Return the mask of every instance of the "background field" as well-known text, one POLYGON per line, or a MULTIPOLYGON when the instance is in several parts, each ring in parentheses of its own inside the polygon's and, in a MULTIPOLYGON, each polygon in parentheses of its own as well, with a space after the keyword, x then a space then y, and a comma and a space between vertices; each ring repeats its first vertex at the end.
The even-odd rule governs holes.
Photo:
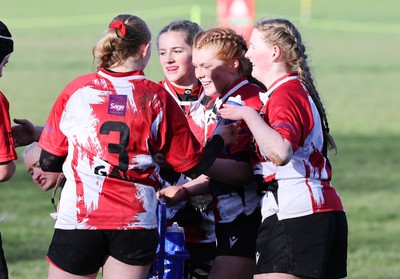
MULTIPOLYGON (((398 183, 400 179, 400 114, 398 109, 400 102, 399 88, 397 83, 400 77, 400 2, 396 0, 367 1, 361 0, 320 0, 312 2, 311 19, 300 18, 300 0, 273 1, 256 0, 256 17, 287 17, 296 23, 302 33, 309 55, 319 90, 327 109, 332 133, 336 139, 339 149, 337 155, 331 154, 334 170, 333 182, 342 198, 346 209, 349 223, 349 237, 348 278, 356 279, 375 278, 390 279, 400 278, 400 187, 398 183)), ((114 16, 120 13, 130 13, 138 15, 148 22, 155 38, 161 27, 174 19, 190 18, 192 9, 201 8, 200 23, 205 29, 217 25, 215 1, 180 0, 163 1, 159 0, 137 1, 73 0, 65 1, 43 0, 38 1, 18 0, 9 1, 0 0, 0 19, 8 25, 16 43, 15 51, 0 81, 0 88, 10 101, 12 118, 28 118, 40 125, 44 124, 52 104, 63 87, 73 78, 92 70, 91 48, 100 34, 114 16)), ((32 183, 19 159, 17 172, 12 180, 0 186, 0 213, 6 220, 0 224, 11 279, 30 278, 46 278, 47 266, 45 256, 52 233, 54 224, 48 213, 52 211, 49 193, 43 192, 32 183)), ((157 59, 156 49, 153 44, 153 56, 146 71, 148 78, 158 81, 163 78, 157 59)))

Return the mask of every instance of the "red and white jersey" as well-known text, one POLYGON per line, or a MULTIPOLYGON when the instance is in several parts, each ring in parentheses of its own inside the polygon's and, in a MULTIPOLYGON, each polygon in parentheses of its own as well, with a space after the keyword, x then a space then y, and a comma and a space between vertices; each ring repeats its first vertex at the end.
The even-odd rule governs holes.
POLYGON ((11 133, 11 126, 9 112, 9 103, 7 99, 4 94, 0 90, 0 163, 12 161, 17 159, 17 153, 16 155, 14 140, 11 133))
MULTIPOLYGON (((217 98, 212 98, 206 106, 204 135, 207 140, 211 138, 218 122, 217 115, 217 111, 227 101, 229 97, 241 96, 241 100, 247 105, 258 111, 262 108, 262 103, 258 95, 264 91, 258 86, 249 82, 246 78, 242 78, 237 81, 217 98)), ((225 223, 231 222, 239 215, 243 213, 247 215, 251 214, 260 203, 260 196, 257 195, 255 184, 243 186, 244 191, 241 196, 238 192, 234 191, 225 194, 217 195, 214 213, 216 222, 225 223)), ((243 122, 241 131, 238 140, 238 144, 228 147, 224 158, 232 158, 235 154, 243 152, 248 155, 249 161, 254 156, 256 156, 254 148, 251 143, 252 141, 252 135, 246 124, 243 122)), ((213 183, 219 183, 213 180, 213 183)))
POLYGON ((260 149, 261 157, 254 167, 255 175, 263 175, 264 181, 269 182, 274 180, 278 182, 277 202, 272 194, 268 192, 263 196, 262 205, 263 219, 276 213, 279 219, 284 219, 298 217, 320 212, 337 211, 344 211, 340 198, 330 182, 332 173, 328 155, 323 152, 324 140, 320 116, 316 107, 306 88, 299 79, 297 73, 292 73, 282 77, 273 83, 268 91, 261 98, 265 105, 261 113, 267 123, 292 144, 294 156, 286 166, 278 166, 270 161, 260 149))
POLYGON ((57 156, 67 156, 63 166, 63 171, 67 179, 61 197, 56 228, 65 229, 100 229, 104 230, 127 229, 149 229, 157 227, 156 211, 157 201, 155 192, 162 186, 158 173, 158 167, 151 156, 158 153, 164 154, 168 163, 178 172, 183 172, 197 165, 201 158, 201 147, 191 132, 183 114, 175 112, 180 109, 176 103, 162 87, 146 79, 142 71, 136 71, 125 73, 112 73, 102 69, 100 71, 79 77, 67 85, 56 101, 49 116, 40 139, 39 145, 48 152, 57 156))
POLYGON ((203 141, 204 121, 204 114, 205 110, 204 106, 202 102, 205 96, 204 90, 202 85, 199 86, 193 89, 185 89, 176 87, 171 84, 167 79, 158 83, 164 87, 167 91, 174 99, 182 109, 183 113, 184 112, 190 127, 197 139, 201 142, 203 141))
MULTIPOLYGON (((193 133, 198 141, 202 143, 204 136, 204 116, 205 108, 202 102, 205 95, 202 85, 192 89, 187 89, 176 87, 167 80, 159 82, 174 99, 181 108, 193 133)), ((178 221, 179 225, 183 227, 185 232, 185 241, 191 243, 209 243, 215 241, 215 230, 214 217, 211 208, 206 208, 198 212, 203 218, 198 222, 192 222, 186 223, 178 221)), ((169 178, 161 177, 165 179, 164 183, 164 188, 173 185, 182 185, 192 180, 183 174, 174 173, 170 170, 167 171, 169 178)), ((177 213, 184 208, 187 203, 191 201, 183 201, 176 205, 167 208, 167 219, 172 220, 177 213)))

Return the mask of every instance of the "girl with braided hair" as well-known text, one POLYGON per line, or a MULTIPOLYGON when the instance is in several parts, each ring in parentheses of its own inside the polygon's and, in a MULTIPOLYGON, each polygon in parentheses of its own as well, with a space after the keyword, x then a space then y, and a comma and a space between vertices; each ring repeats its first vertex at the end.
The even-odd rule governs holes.
MULTIPOLYGON (((186 199, 199 194, 210 193, 213 198, 212 205, 214 214, 217 243, 217 255, 207 278, 245 279, 253 277, 253 271, 255 260, 255 243, 261 219, 259 203, 260 199, 256 191, 256 184, 252 179, 251 166, 250 162, 256 155, 251 145, 251 134, 246 125, 242 122, 238 142, 239 143, 226 149, 219 157, 232 163, 230 167, 223 170, 223 179, 214 179, 203 175, 198 178, 187 183, 182 187, 167 187, 160 192, 166 199, 167 203, 172 201, 177 202, 182 198, 186 199), (231 174, 237 175, 234 179, 230 178, 231 174)), ((256 111, 260 111, 262 104, 258 94, 264 90, 250 81, 251 66, 249 60, 244 57, 248 47, 245 40, 233 30, 220 28, 214 28, 197 34, 194 40, 192 58, 196 76, 203 86, 205 93, 202 103, 205 109, 203 121, 202 139, 199 139, 204 143, 213 136, 214 131, 221 121, 217 116, 218 109, 232 97, 239 99, 256 111)))
POLYGON ((260 114, 255 110, 247 106, 237 107, 226 105, 219 112, 223 118, 244 120, 250 128, 259 149, 259 161, 254 164, 254 172, 259 185, 259 191, 262 195, 262 222, 257 238, 255 278, 346 278, 347 242, 348 230, 346 217, 341 200, 331 183, 332 170, 328 156, 328 147, 336 150, 335 142, 329 134, 329 127, 325 111, 313 81, 303 43, 299 32, 291 22, 285 19, 259 20, 255 25, 250 41, 250 48, 246 54, 253 66, 252 75, 263 83, 269 90, 261 96, 264 106, 260 114))
MULTIPOLYGON (((168 164, 176 171, 195 179, 201 173, 212 173, 219 163, 212 154, 235 141, 236 125, 226 125, 217 131, 217 135, 203 148, 192 133, 184 115, 177 112, 180 108, 162 86, 145 78, 144 70, 150 58, 151 33, 145 21, 135 15, 121 14, 113 19, 93 49, 96 71, 78 77, 67 84, 55 102, 40 135, 39 145, 42 149, 39 164, 42 170, 48 172, 63 172, 66 179, 59 203, 54 233, 47 255, 49 266, 48 278, 96 278, 101 267, 103 278, 134 279, 145 279, 155 258, 158 242, 156 208, 158 203, 156 193, 163 185, 153 155, 160 153, 164 155, 168 164)), ((24 131, 25 121, 18 121, 23 126, 14 130, 19 142, 32 132, 38 134, 35 127, 24 131)))

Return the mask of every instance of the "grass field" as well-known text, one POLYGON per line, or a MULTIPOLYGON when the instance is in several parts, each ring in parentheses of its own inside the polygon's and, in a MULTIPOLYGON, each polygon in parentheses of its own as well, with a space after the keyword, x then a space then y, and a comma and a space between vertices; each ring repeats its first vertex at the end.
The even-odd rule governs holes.
MULTIPOLYGON (((294 21, 302 32, 318 87, 327 110, 332 133, 336 139, 339 149, 337 155, 331 154, 333 165, 333 182, 344 202, 349 222, 348 278, 355 279, 375 278, 386 279, 400 278, 400 163, 400 114, 399 110, 400 96, 397 84, 400 77, 400 3, 396 0, 367 1, 360 0, 312 1, 311 19, 301 18, 300 0, 273 1, 269 0, 256 0, 256 17, 286 17, 294 21)), ((64 86, 73 78, 92 70, 91 49, 100 34, 114 16, 120 13, 130 13, 138 15, 147 21, 152 30, 154 39, 162 26, 174 19, 189 18, 194 8, 200 7, 200 24, 205 28, 217 25, 215 0, 172 0, 167 3, 161 0, 137 1, 70 0, 66 1, 42 0, 38 1, 14 0, 0 2, 0 19, 8 25, 16 43, 15 50, 0 82, 0 89, 9 98, 12 118, 28 118, 40 125, 44 123, 55 99, 64 86)), ((50 193, 46 193, 34 186, 19 159, 17 172, 12 180, 0 186, 0 215, 6 218, 0 225, 11 279, 28 279, 46 278, 47 262, 44 258, 52 235, 54 223, 48 213, 52 211, 50 193)), ((145 72, 148 78, 158 81, 163 78, 158 62, 156 50, 153 44, 153 56, 145 72)))

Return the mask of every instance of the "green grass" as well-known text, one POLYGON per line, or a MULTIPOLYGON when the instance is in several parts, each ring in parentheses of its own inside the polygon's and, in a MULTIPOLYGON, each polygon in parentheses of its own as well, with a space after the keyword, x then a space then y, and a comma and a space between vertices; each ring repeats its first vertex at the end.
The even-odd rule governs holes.
MULTIPOLYGON (((398 0, 364 1, 326 0, 312 1, 311 19, 301 19, 299 0, 276 1, 270 0, 256 0, 256 17, 286 17, 294 21, 301 31, 320 93, 327 109, 332 133, 335 137, 339 148, 337 155, 331 154, 333 166, 333 182, 344 202, 349 222, 348 278, 355 279, 375 278, 390 279, 399 278, 400 270, 399 236, 400 232, 400 171, 400 115, 398 108, 400 97, 397 81, 400 75, 400 21, 398 0)), ((60 1, 42 0, 38 1, 14 0, 1 2, 0 17, 10 28, 16 43, 15 51, 0 81, 0 88, 7 96, 11 103, 11 118, 28 118, 38 124, 44 124, 52 104, 63 87, 73 78, 92 70, 91 48, 112 17, 120 13, 134 13, 147 21, 153 33, 153 56, 145 72, 148 77, 156 81, 164 79, 159 66, 154 41, 160 28, 173 19, 189 18, 191 9, 196 2, 201 8, 201 25, 205 28, 212 27, 217 23, 215 1, 173 0, 166 3, 160 0, 138 1, 124 1, 80 0, 60 1)), ((32 183, 19 159, 17 172, 11 181, 0 185, 0 216, 7 218, 0 226, 11 279, 28 279, 45 278, 47 273, 47 263, 45 256, 52 235, 54 222, 48 214, 53 210, 50 200, 50 194, 42 191, 32 183)))
POLYGON ((369 135, 367 136, 337 136, 337 143, 341 148, 337 156, 333 157, 334 175, 334 182, 345 205, 349 224, 349 255, 348 260, 349 278, 380 278, 384 279, 391 278, 399 278, 400 270, 399 266, 400 256, 398 252, 400 229, 400 217, 399 213, 400 197, 400 190, 398 186, 400 162, 400 151, 397 147, 400 136, 377 136, 369 135))

